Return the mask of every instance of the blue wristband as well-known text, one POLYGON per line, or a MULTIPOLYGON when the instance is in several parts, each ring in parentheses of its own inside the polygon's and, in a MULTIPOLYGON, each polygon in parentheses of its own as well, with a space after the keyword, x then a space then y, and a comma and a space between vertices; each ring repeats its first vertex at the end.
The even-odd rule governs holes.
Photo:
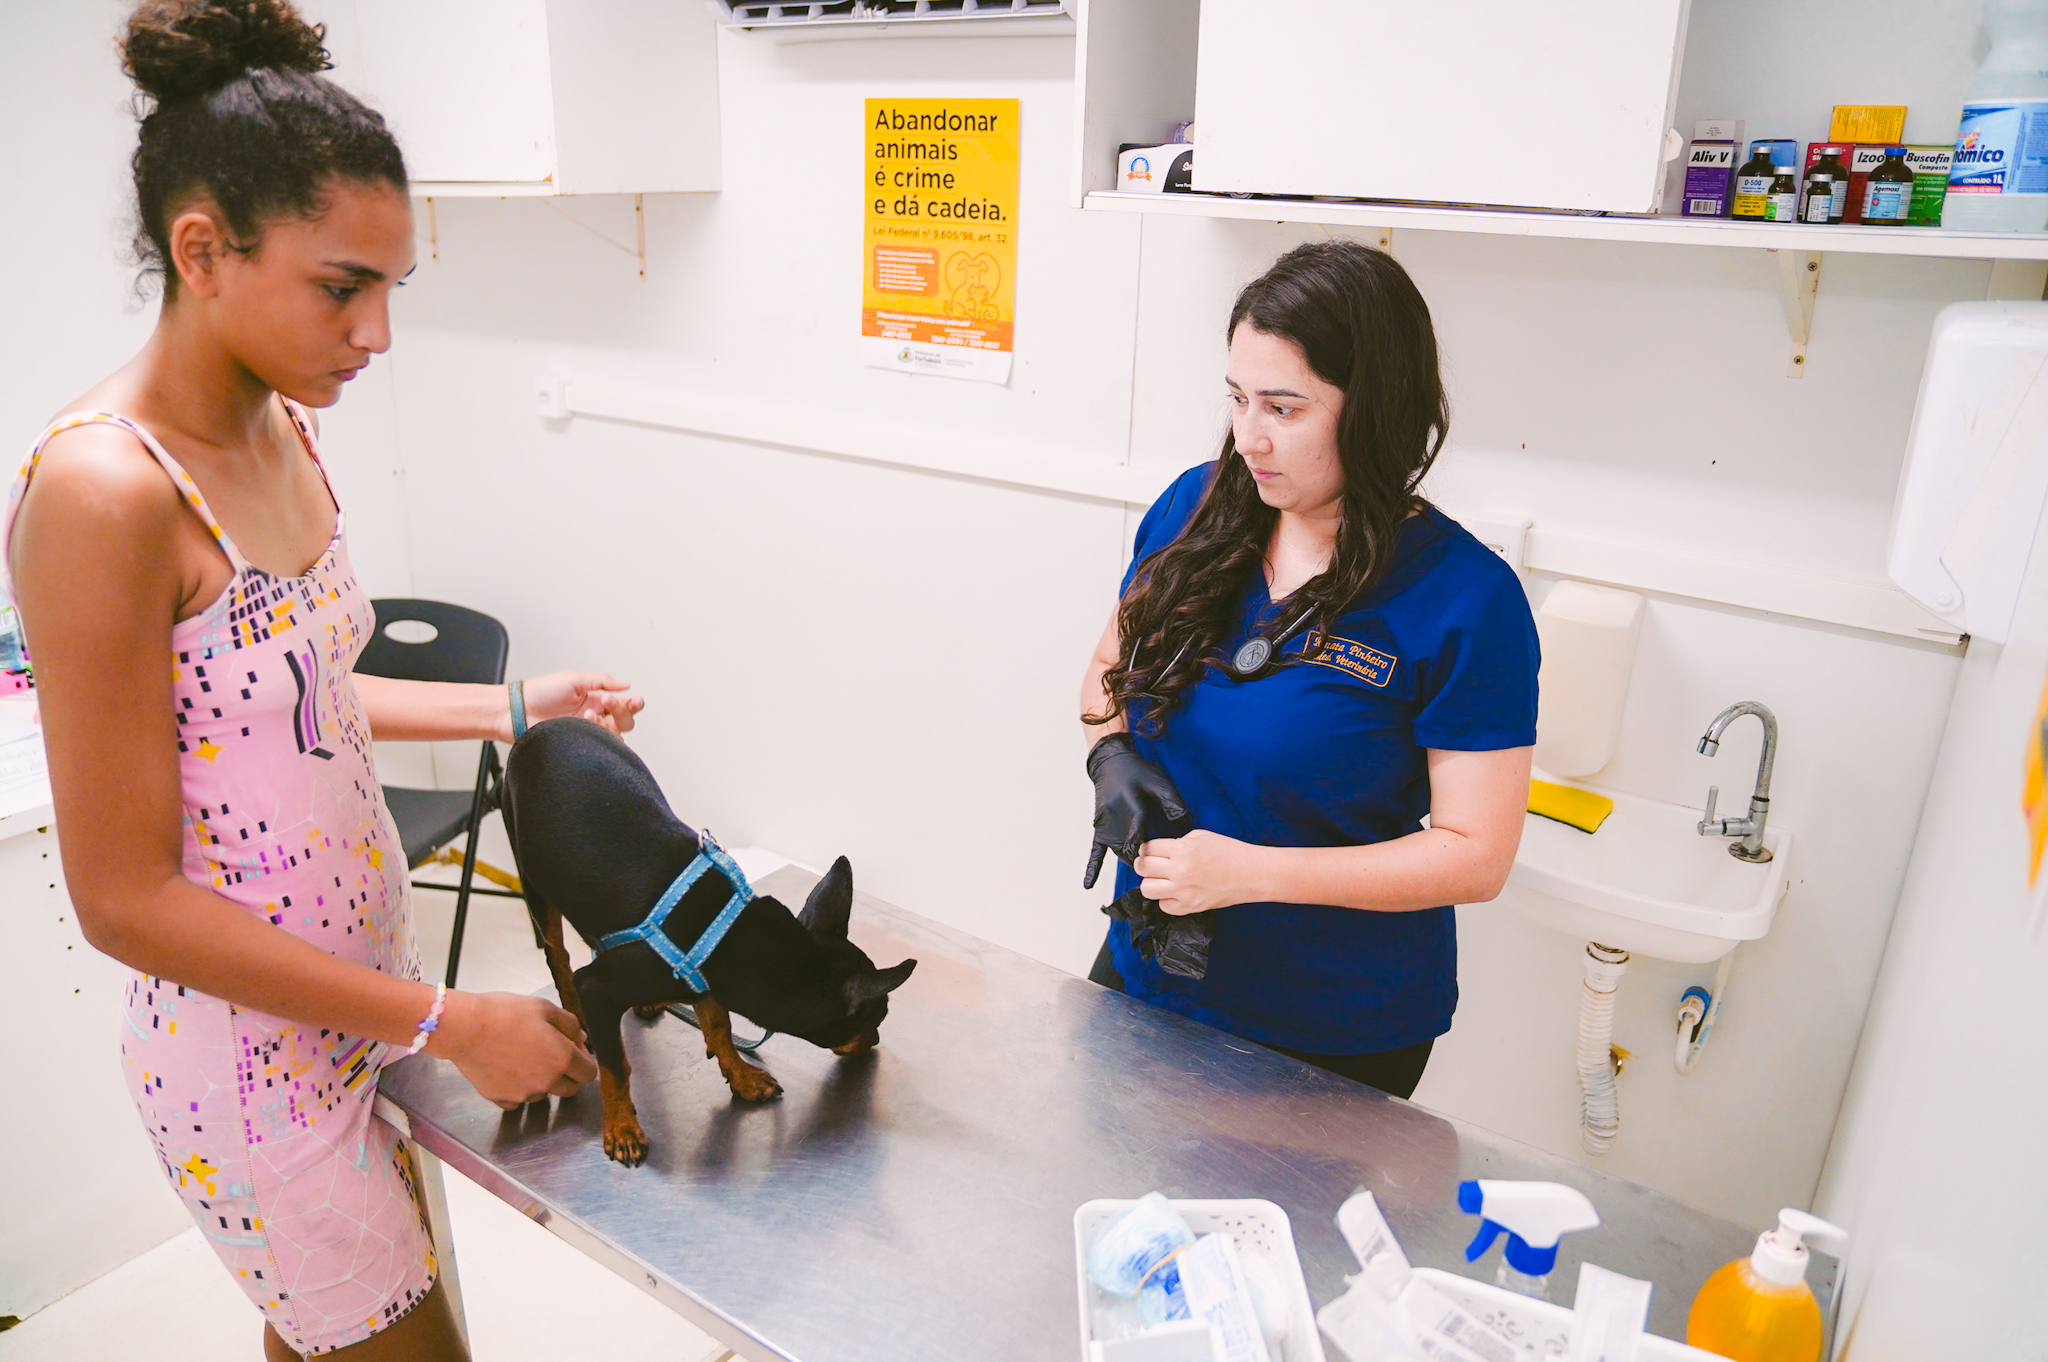
POLYGON ((508 687, 512 730, 515 741, 526 733, 528 729, 523 691, 523 680, 513 680, 508 687))

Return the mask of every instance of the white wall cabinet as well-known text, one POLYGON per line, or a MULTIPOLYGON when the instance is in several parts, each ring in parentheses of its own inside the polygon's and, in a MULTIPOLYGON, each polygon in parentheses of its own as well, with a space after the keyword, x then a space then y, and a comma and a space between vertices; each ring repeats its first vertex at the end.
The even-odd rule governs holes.
POLYGON ((1201 191, 1286 193, 1628 213, 1657 212, 1666 177, 1667 139, 1683 49, 1688 0, 1568 0, 1533 7, 1522 0, 1471 0, 1425 5, 1399 0, 1201 0, 1195 110, 1199 141, 1193 184, 1201 191))
POLYGON ((716 18, 705 6, 673 0, 343 0, 326 11, 336 78, 379 108, 400 137, 418 196, 630 194, 716 191, 721 186, 716 18))

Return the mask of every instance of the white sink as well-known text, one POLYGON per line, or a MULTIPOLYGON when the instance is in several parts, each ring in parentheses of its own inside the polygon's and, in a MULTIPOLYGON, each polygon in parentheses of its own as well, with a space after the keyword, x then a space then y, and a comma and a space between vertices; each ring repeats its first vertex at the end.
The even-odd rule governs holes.
POLYGON ((1792 835, 1772 823, 1763 839, 1774 859, 1760 864, 1746 863, 1728 854, 1732 839, 1697 834, 1698 810, 1572 782, 1561 781, 1614 798, 1615 809, 1593 834, 1529 813, 1506 897, 1528 918, 1579 938, 1665 960, 1695 964, 1720 959, 1742 941, 1761 938, 1768 932, 1787 882, 1792 835))

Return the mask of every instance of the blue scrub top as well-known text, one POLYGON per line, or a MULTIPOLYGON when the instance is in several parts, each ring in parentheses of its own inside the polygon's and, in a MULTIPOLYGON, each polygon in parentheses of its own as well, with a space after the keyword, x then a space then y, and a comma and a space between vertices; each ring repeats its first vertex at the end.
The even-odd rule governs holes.
MULTIPOLYGON (((1425 749, 1499 750, 1535 742, 1539 646, 1527 599, 1512 569, 1444 514, 1427 506, 1402 524, 1390 571, 1324 634, 1304 629, 1281 650, 1287 658, 1308 657, 1253 682, 1238 682, 1218 665, 1185 693, 1157 739, 1135 738, 1136 749, 1174 779, 1198 827, 1258 845, 1312 847, 1372 844, 1418 832, 1430 801, 1425 749)), ((1207 978, 1198 981, 1167 974, 1141 958, 1121 920, 1109 930, 1114 962, 1131 995, 1250 1039, 1316 1054, 1365 1054, 1417 1045, 1449 1030, 1457 999, 1455 917, 1449 905, 1404 913, 1261 902, 1217 910, 1207 978)), ((1146 556, 1171 542, 1186 527, 1218 466, 1212 462, 1183 473, 1140 522, 1125 591, 1146 556)), ((1225 653, 1228 657, 1272 609, 1262 573, 1253 573, 1225 653)), ((1119 896, 1141 879, 1119 862, 1119 896)), ((1292 621, 1283 610, 1269 632, 1292 621)))

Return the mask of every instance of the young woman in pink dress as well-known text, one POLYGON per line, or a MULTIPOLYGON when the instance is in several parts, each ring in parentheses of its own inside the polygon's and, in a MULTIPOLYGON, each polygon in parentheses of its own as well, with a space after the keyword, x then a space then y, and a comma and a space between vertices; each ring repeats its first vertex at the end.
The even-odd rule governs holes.
MULTIPOLYGON (((348 560, 344 518, 319 460, 312 414, 389 345, 388 296, 414 265, 414 229, 401 153, 379 116, 323 78, 322 35, 282 0, 145 0, 128 23, 124 59, 148 103, 134 162, 141 256, 162 277, 162 310, 150 342, 127 364, 62 410, 14 479, 0 545, 34 659, 65 871, 80 924, 92 944, 133 969, 116 1027, 125 1076, 166 1177, 265 1320, 264 1352, 271 1361, 344 1349, 361 1360, 466 1358, 442 1292, 403 1145, 370 1111, 380 1065, 423 1042, 501 1107, 572 1091, 596 1072, 572 1015, 535 997, 443 991, 420 980, 402 849, 374 772, 371 739, 512 738, 504 688, 404 682, 351 674, 375 618, 348 560)), ((532 718, 577 714, 628 729, 642 702, 602 673, 560 672, 523 683, 532 718)))

